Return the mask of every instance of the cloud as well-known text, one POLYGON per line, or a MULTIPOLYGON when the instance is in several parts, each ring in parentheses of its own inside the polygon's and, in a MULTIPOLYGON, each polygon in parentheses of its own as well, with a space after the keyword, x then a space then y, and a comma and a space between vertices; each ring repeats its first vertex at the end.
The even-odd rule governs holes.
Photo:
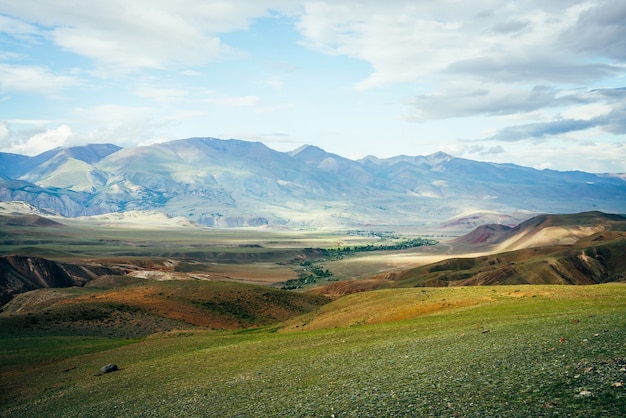
POLYGON ((204 101, 208 103, 221 105, 226 106, 254 106, 259 104, 262 100, 257 96, 253 95, 239 96, 235 96, 222 93, 210 90, 206 90, 203 95, 204 97, 204 101))
POLYGON ((507 127, 502 129, 493 136, 486 138, 486 140, 495 140, 499 141, 512 142, 531 139, 540 139, 545 137, 579 131, 591 128, 597 126, 597 122, 590 120, 585 120, 565 119, 546 122, 532 123, 507 127))
POLYGON ((36 155, 53 148, 64 146, 73 138, 74 134, 69 126, 65 125, 61 125, 57 127, 34 133, 30 133, 24 132, 13 136, 4 125, 6 131, 4 137, 0 137, 3 151, 13 153, 32 156, 36 155))
POLYGON ((35 26, 9 16, 0 15, 0 29, 1 27, 3 32, 14 38, 27 41, 34 42, 39 38, 40 30, 35 26))
POLYGON ((529 56, 525 51, 519 55, 514 52, 504 55, 473 57, 453 62, 443 71, 455 75, 464 75, 501 82, 560 83, 581 83, 618 74, 623 70, 620 66, 601 63, 575 63, 574 57, 562 56, 559 52, 547 51, 543 54, 537 53, 529 56))
POLYGON ((0 141, 4 140, 9 134, 9 131, 7 126, 4 122, 0 122, 0 141))
POLYGON ((465 144, 455 144, 453 145, 448 145, 441 148, 441 151, 459 157, 467 155, 474 156, 486 157, 493 156, 500 154, 506 153, 505 149, 499 145, 488 147, 478 144, 467 145, 465 144))
POLYGON ((142 84, 135 89, 134 94, 139 97, 146 98, 159 103, 170 103, 179 101, 188 96, 188 91, 184 90, 185 89, 159 87, 148 84, 142 84))
POLYGON ((368 62, 372 68, 371 74, 356 84, 357 89, 363 90, 403 83, 418 92, 405 102, 410 106, 406 120, 423 122, 435 119, 488 117, 499 125, 506 121, 503 116, 516 115, 527 123, 502 128, 487 139, 502 141, 536 140, 595 128, 621 135, 626 124, 623 110, 626 103, 615 103, 621 91, 610 89, 603 91, 581 91, 581 87, 602 84, 624 74, 626 56, 626 4, 622 1, 551 0, 541 1, 496 2, 485 0, 461 3, 449 0, 410 2, 374 2, 363 0, 348 0, 340 2, 320 1, 306 5, 297 25, 306 46, 328 54, 346 56, 368 62), (583 105, 597 113, 592 116, 582 114, 583 105))
MULTIPOLYGON (((584 1, 544 1, 497 2, 482 0, 462 4, 452 1, 390 2, 353 1, 307 3, 297 26, 309 46, 331 54, 344 55, 367 61, 372 65, 373 73, 359 84, 358 88, 370 88, 382 85, 407 82, 424 83, 440 77, 442 73, 463 74, 485 80, 522 81, 538 84, 578 80, 587 80, 620 71, 618 67, 609 62, 618 55, 601 49, 591 58, 605 58, 606 64, 598 59, 587 61, 575 43, 584 38, 574 30, 584 22, 588 7, 584 1), (564 48, 562 41, 564 35, 573 41, 564 48)), ((622 27, 606 32, 604 40, 616 49, 623 45, 622 27)), ((608 15, 609 5, 604 4, 594 7, 608 15)), ((601 25, 585 24, 595 30, 601 25)))
POLYGON ((447 89, 434 93, 419 95, 409 101, 416 110, 408 118, 416 120, 440 119, 478 115, 505 115, 529 112, 547 107, 553 107, 561 105, 573 100, 567 96, 560 96, 559 91, 554 88, 543 86, 536 86, 529 90, 513 87, 513 88, 496 84, 489 84, 473 86, 470 90, 468 86, 452 83, 447 89))
POLYGON ((526 123, 503 128, 485 140, 512 142, 527 140, 534 140, 596 128, 606 132, 618 135, 626 134, 626 88, 609 89, 596 89, 585 92, 565 93, 563 101, 577 104, 557 114, 547 121, 526 123))
POLYGON ((95 125, 103 125, 113 126, 123 124, 128 122, 147 118, 153 113, 154 109, 148 107, 130 106, 111 104, 104 104, 91 107, 75 109, 73 113, 75 117, 87 123, 95 125))
MULTIPOLYGON (((513 152, 518 163, 524 165, 540 169, 556 167, 561 170, 580 170, 598 173, 626 173, 626 145, 618 143, 614 144, 608 143, 573 146, 569 144, 561 144, 555 145, 548 142, 531 147, 516 148, 513 152)), ((512 155, 506 157, 505 161, 511 159, 512 155)))
POLYGON ((13 35, 27 31, 28 25, 23 22, 21 30, 18 20, 39 22, 42 26, 38 27, 41 36, 49 37, 56 45, 66 50, 92 59, 113 69, 150 68, 168 68, 199 64, 212 61, 218 57, 233 52, 231 48, 222 43, 218 35, 222 33, 246 29, 252 19, 270 16, 270 9, 281 8, 288 10, 293 8, 287 0, 256 2, 241 0, 208 0, 204 1, 182 0, 174 2, 167 0, 135 0, 131 2, 107 1, 94 1, 76 2, 72 0, 33 0, 26 2, 11 2, 0 6, 0 13, 6 13, 14 24, 13 35))
POLYGON ((81 81, 74 77, 63 75, 57 75, 52 73, 45 68, 36 66, 16 65, 0 63, 0 91, 9 92, 13 91, 18 92, 25 92, 43 94, 53 96, 59 95, 64 89, 75 86, 80 85, 81 81))
POLYGON ((557 116, 562 119, 577 119, 586 120, 597 118, 597 124, 608 124, 603 119, 611 118, 613 124, 617 124, 626 117, 620 110, 626 107, 626 88, 606 88, 583 91, 577 90, 560 90, 555 87, 536 86, 528 90, 520 87, 497 84, 478 84, 470 89, 462 83, 449 83, 446 88, 434 93, 418 95, 408 101, 413 108, 407 119, 418 121, 438 119, 467 117, 479 115, 494 116, 524 114, 526 118, 533 112, 550 108, 565 108, 557 116))
POLYGON ((110 104, 75 109, 72 115, 77 125, 83 125, 87 127, 81 135, 81 141, 95 143, 114 143, 121 146, 129 146, 146 145, 173 139, 164 132, 167 127, 172 125, 176 119, 181 117, 181 113, 172 114, 161 111, 158 107, 138 106, 127 106, 110 104))
POLYGON ((579 18, 575 24, 562 34, 561 41, 570 48, 580 53, 595 56, 602 56, 622 62, 626 61, 626 17, 626 3, 621 0, 608 0, 598 2, 580 14, 579 18))
POLYGON ((266 85, 276 90, 281 90, 283 87, 283 82, 282 77, 276 75, 269 77, 265 82, 266 85))

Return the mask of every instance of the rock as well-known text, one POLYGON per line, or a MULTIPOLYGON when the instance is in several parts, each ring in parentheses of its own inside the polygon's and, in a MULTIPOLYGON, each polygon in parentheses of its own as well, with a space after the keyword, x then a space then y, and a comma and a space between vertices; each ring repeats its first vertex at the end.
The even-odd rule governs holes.
POLYGON ((104 374, 116 371, 120 370, 119 369, 117 365, 118 364, 108 364, 100 368, 100 374, 104 374))

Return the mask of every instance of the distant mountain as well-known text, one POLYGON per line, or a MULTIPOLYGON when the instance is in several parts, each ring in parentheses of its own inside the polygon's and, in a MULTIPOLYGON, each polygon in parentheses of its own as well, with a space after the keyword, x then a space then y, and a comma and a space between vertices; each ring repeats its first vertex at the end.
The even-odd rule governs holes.
POLYGON ((450 220, 448 225, 465 230, 492 219, 510 219, 512 226, 536 213, 568 213, 595 210, 622 213, 626 207, 626 177, 622 174, 597 174, 534 169, 510 164, 485 163, 459 158, 440 152, 425 156, 403 156, 381 159, 372 156, 354 161, 312 146, 305 146, 291 152, 277 152, 258 142, 209 138, 192 138, 147 146, 123 149, 111 144, 94 144, 81 147, 56 148, 34 157, 0 153, 0 201, 22 201, 69 217, 135 210, 157 210, 172 216, 183 216, 207 226, 244 226, 285 225, 294 227, 387 225, 439 223, 450 220), (467 213, 483 213, 482 217, 462 218, 467 213))

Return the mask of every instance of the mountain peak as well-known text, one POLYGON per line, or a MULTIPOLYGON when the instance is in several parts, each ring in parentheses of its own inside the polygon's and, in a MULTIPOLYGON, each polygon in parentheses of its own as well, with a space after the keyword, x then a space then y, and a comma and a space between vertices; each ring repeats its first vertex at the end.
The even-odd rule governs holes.
POLYGON ((123 148, 113 144, 107 143, 105 144, 90 144, 83 146, 77 146, 63 149, 66 154, 71 157, 85 162, 89 164, 93 164, 98 162, 107 156, 123 148))
POLYGON ((288 153, 292 158, 301 154, 314 154, 312 153, 319 154, 328 154, 324 150, 318 147, 313 145, 305 144, 292 151, 288 153))
POLYGON ((429 161, 434 162, 439 162, 448 161, 454 158, 456 158, 455 157, 442 151, 439 151, 432 154, 431 154, 426 157, 429 161))

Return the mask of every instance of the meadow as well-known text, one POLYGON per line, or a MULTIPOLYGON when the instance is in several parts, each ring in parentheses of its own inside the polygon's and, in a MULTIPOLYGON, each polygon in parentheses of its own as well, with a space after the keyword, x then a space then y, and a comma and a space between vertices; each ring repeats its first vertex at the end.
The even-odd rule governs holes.
POLYGON ((574 416, 620 416, 626 408, 626 396, 623 385, 626 375, 626 284, 608 284, 591 286, 512 286, 449 288, 391 289, 351 295, 337 300, 303 316, 265 327, 228 331, 179 331, 155 334, 143 339, 108 339, 77 337, 8 338, 1 340, 0 416, 46 417, 149 416, 321 416, 333 417, 396 416, 574 416), (99 376, 98 369, 108 363, 117 363, 121 370, 99 376))

